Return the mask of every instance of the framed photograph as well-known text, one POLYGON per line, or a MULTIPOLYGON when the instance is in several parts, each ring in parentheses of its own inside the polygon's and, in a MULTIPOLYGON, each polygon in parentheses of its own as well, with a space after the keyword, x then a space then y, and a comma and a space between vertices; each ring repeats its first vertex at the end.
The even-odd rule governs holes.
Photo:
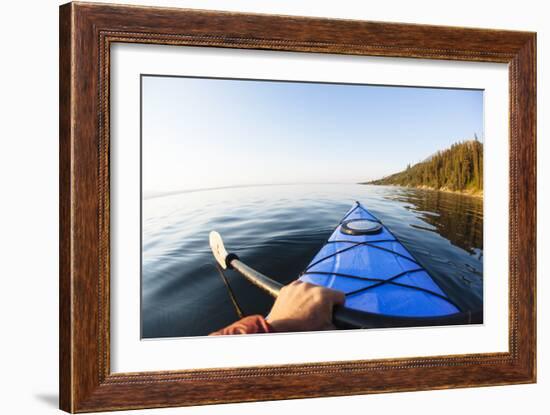
POLYGON ((69 3, 60 7, 60 407, 68 413, 526 383, 536 382, 536 33, 524 32, 99 4, 69 3))

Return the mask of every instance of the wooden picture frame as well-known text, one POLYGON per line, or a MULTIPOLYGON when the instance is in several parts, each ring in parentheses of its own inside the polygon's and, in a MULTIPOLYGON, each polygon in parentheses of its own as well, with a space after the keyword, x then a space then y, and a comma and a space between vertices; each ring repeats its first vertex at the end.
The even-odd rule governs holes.
POLYGON ((359 21, 97 4, 70 3, 60 7, 60 405, 61 409, 70 412, 82 412, 252 401, 524 383, 536 381, 536 121, 536 33, 359 21), (270 50, 505 63, 509 64, 510 145, 509 352, 413 358, 314 363, 240 368, 134 373, 110 373, 109 274, 110 268, 109 117, 109 79, 110 45, 117 42, 270 50))

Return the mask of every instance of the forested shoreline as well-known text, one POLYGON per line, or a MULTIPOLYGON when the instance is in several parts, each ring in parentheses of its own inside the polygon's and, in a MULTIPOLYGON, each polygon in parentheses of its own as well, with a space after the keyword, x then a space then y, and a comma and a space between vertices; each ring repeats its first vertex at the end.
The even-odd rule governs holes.
POLYGON ((408 167, 402 171, 377 180, 362 183, 360 184, 393 185, 466 193, 474 195, 482 195, 483 191, 483 144, 476 139, 456 143, 446 150, 439 151, 424 161, 408 167))

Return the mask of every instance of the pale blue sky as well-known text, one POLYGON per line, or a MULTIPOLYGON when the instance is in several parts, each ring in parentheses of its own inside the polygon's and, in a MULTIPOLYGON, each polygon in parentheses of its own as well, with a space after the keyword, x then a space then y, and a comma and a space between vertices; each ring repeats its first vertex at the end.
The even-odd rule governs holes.
POLYGON ((234 80, 142 76, 142 128, 143 191, 147 193, 239 185, 289 183, 351 183, 378 178, 402 170, 409 163, 417 162, 457 141, 483 136, 483 91, 468 90, 268 81, 234 80))

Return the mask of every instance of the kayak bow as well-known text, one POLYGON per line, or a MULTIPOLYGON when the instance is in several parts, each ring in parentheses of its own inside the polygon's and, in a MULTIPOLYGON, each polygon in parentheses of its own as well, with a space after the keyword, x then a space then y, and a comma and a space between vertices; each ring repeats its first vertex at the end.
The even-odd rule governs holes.
POLYGON ((391 232, 371 213, 357 201, 355 206, 345 215, 328 240, 301 275, 300 280, 342 291, 346 294, 346 307, 363 312, 396 318, 431 318, 449 316, 460 312, 460 310, 423 267, 391 232))

